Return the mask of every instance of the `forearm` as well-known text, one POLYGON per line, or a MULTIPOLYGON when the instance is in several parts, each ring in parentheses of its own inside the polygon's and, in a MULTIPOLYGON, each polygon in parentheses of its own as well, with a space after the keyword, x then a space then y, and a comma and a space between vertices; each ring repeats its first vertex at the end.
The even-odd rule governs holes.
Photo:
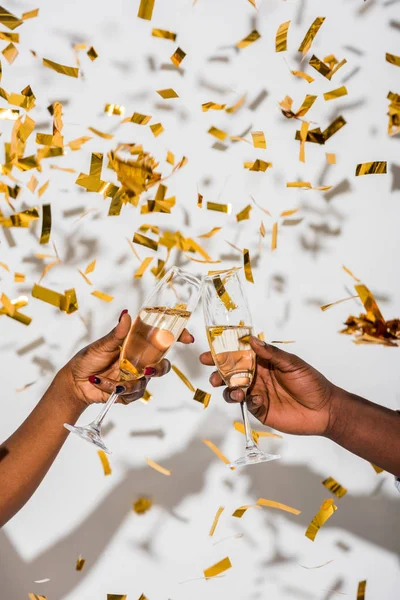
POLYGON ((71 397, 71 388, 67 383, 62 374, 58 374, 38 404, 21 426, 0 447, 0 527, 4 525, 29 499, 41 482, 56 457, 68 435, 67 431, 63 426, 64 422, 75 423, 85 408, 84 404, 71 397))
POLYGON ((331 439, 351 452, 395 475, 400 477, 400 414, 395 411, 371 402, 363 398, 339 388, 335 388, 332 401, 333 408, 332 412, 333 418, 327 436, 331 439))

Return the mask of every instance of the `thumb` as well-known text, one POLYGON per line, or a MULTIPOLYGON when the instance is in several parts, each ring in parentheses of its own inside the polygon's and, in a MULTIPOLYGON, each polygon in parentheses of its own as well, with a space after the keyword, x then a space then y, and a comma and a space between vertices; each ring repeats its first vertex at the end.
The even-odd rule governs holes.
POLYGON ((250 336, 250 344, 256 355, 263 359, 268 361, 282 371, 289 371, 294 369, 298 366, 296 364, 300 359, 295 355, 284 351, 276 347, 266 343, 254 336, 250 336))
POLYGON ((104 352, 114 352, 118 350, 129 332, 131 325, 131 318, 129 314, 124 312, 121 314, 120 319, 117 325, 105 336, 101 338, 92 344, 93 349, 104 352))

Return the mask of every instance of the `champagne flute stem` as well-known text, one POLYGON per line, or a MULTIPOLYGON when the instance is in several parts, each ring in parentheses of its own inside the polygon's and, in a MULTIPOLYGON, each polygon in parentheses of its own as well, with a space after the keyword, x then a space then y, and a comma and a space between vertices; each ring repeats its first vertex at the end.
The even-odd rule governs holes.
POLYGON ((100 429, 102 423, 105 417, 110 409, 118 398, 119 394, 113 392, 109 397, 107 401, 97 417, 96 418, 92 423, 92 426, 97 429, 100 429))
POLYGON ((249 420, 247 405, 245 401, 240 403, 242 415, 243 420, 244 424, 246 440, 246 450, 251 449, 257 447, 253 439, 252 434, 252 430, 250 425, 249 420))

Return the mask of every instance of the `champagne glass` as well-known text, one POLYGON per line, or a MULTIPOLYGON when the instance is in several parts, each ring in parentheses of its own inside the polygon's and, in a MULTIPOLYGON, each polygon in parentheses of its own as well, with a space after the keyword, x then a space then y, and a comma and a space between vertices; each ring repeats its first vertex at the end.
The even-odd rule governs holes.
MULTIPOLYGON (((198 302, 200 285, 200 281, 195 277, 183 271, 177 267, 172 267, 158 283, 139 311, 121 348, 119 366, 121 379, 130 381, 143 377, 145 366, 159 363, 165 356, 168 351, 181 334, 198 302)), ((95 420, 85 426, 76 426, 64 424, 67 429, 81 438, 94 444, 107 453, 111 453, 104 443, 101 434, 101 426, 107 413, 118 398, 119 394, 113 392, 95 420)))
MULTIPOLYGON (((256 355, 249 343, 249 338, 253 333, 251 318, 247 300, 237 268, 228 271, 218 272, 204 277, 202 284, 202 298, 207 337, 211 352, 216 366, 226 386, 240 388, 246 393, 252 382, 256 366, 256 355)), ((245 454, 228 466, 245 466, 273 460, 281 457, 262 452, 253 440, 246 402, 241 402, 241 410, 244 424, 246 441, 245 454)))

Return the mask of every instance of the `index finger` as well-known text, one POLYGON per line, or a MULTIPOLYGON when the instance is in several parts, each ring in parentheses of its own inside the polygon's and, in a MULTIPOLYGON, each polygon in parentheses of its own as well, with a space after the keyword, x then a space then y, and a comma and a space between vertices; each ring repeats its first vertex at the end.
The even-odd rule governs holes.
POLYGON ((184 344, 189 344, 194 343, 194 336, 190 334, 188 330, 186 329, 184 329, 178 339, 178 341, 184 344))
POLYGON ((211 352, 205 352, 200 355, 199 359, 201 363, 207 366, 214 366, 215 363, 214 362, 211 352))

